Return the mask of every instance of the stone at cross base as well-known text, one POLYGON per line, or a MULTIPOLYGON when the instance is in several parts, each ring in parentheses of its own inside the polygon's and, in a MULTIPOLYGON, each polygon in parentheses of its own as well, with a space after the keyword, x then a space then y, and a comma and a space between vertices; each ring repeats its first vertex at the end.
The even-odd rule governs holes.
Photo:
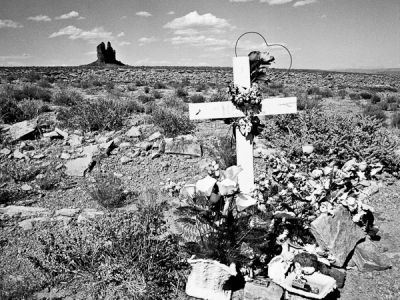
POLYGON ((96 49, 97 51, 97 60, 89 65, 100 65, 111 64, 123 66, 124 64, 116 59, 116 52, 112 47, 110 42, 107 43, 107 49, 106 47, 104 43, 105 42, 103 42, 98 45, 96 49))

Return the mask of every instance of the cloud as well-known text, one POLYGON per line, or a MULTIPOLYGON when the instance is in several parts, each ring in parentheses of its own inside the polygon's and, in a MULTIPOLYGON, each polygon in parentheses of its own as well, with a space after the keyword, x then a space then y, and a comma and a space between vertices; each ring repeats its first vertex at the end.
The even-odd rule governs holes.
POLYGON ((193 11, 182 17, 176 18, 170 22, 169 22, 162 27, 169 29, 175 29, 175 30, 188 28, 193 27, 209 27, 221 29, 222 28, 233 28, 233 26, 229 24, 229 22, 223 18, 219 18, 212 14, 208 13, 201 15, 196 11, 193 11))
POLYGON ((36 15, 38 16, 33 16, 26 18, 29 20, 40 22, 47 22, 51 21, 51 18, 49 16, 45 15, 36 15))
POLYGON ((68 13, 55 18, 55 19, 59 20, 64 19, 69 19, 77 17, 79 17, 79 13, 75 11, 72 11, 68 13))
POLYGON ((230 0, 230 2, 242 2, 240 3, 246 2, 250 2, 254 0, 230 0))
POLYGON ((326 19, 328 17, 326 16, 328 15, 324 14, 319 17, 322 19, 326 19))
POLYGON ((68 36, 69 39, 74 40, 79 39, 91 41, 91 40, 104 39, 108 39, 112 38, 112 32, 109 32, 105 31, 103 27, 96 27, 91 30, 87 31, 81 29, 71 25, 61 29, 57 32, 52 33, 49 37, 50 38, 54 38, 60 36, 68 36))
POLYGON ((174 15, 175 13, 175 11, 170 11, 166 14, 169 15, 174 15))
POLYGON ((117 36, 117 37, 121 37, 125 36, 125 33, 124 32, 120 32, 117 36))
POLYGON ((296 2, 295 2, 293 6, 296 7, 303 6, 317 2, 317 0, 301 0, 296 2))
POLYGON ((127 16, 122 16, 121 19, 127 19, 127 16))
POLYGON ((0 60, 6 60, 10 59, 17 60, 24 59, 28 59, 32 57, 30 54, 22 53, 24 54, 18 55, 12 55, 0 56, 0 60))
POLYGON ((23 27, 23 25, 14 21, 7 19, 4 20, 0 19, 0 28, 19 28, 23 27))
POLYGON ((131 42, 126 41, 122 41, 117 44, 120 46, 126 46, 131 44, 131 42))
POLYGON ((137 16, 146 17, 151 17, 152 15, 152 14, 146 11, 140 11, 136 13, 137 16))
POLYGON ((143 59, 139 60, 138 60, 133 63, 133 65, 142 66, 149 65, 156 66, 167 65, 171 65, 171 62, 166 60, 162 60, 156 61, 158 60, 152 60, 148 58, 143 59))
POLYGON ((157 38, 153 37, 142 37, 138 39, 139 43, 139 46, 144 46, 146 44, 152 43, 158 40, 157 38))
POLYGON ((260 2, 265 2, 269 4, 270 5, 280 5, 288 3, 294 1, 292 0, 260 0, 260 2))
POLYGON ((225 39, 216 38, 202 35, 198 35, 196 36, 175 36, 165 40, 170 42, 174 45, 187 45, 199 47, 213 47, 211 46, 227 47, 232 46, 232 42, 225 39))

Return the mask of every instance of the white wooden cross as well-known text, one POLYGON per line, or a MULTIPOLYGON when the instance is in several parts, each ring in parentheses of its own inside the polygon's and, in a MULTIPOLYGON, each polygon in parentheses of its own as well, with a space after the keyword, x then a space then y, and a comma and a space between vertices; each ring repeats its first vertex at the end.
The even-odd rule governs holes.
MULTIPOLYGON (((239 188, 242 193, 248 195, 254 187, 253 149, 253 142, 245 138, 241 133, 237 126, 236 134, 237 165, 244 169, 239 174, 238 178, 239 188)), ((201 103, 189 103, 189 115, 191 120, 234 118, 243 117, 244 113, 235 107, 233 103, 229 101, 223 102, 201 103)), ((297 112, 297 97, 286 97, 284 98, 269 98, 262 100, 261 112, 257 115, 267 115, 290 114, 297 112)), ((250 88, 250 69, 249 56, 243 57, 233 57, 233 72, 234 84, 243 88, 250 88)))

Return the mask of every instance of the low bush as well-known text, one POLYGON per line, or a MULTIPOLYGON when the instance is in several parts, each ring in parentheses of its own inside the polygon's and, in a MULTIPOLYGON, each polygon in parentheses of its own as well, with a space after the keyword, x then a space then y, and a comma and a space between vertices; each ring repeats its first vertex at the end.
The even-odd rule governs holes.
POLYGON ((34 85, 25 85, 20 89, 13 89, 11 93, 12 93, 11 96, 16 99, 14 100, 20 101, 24 99, 32 99, 41 100, 45 102, 49 102, 50 101, 52 96, 50 91, 34 85))
POLYGON ((138 97, 138 101, 139 101, 144 104, 148 102, 154 101, 155 98, 151 95, 139 95, 138 97))
POLYGON ((126 106, 122 103, 117 101, 101 98, 94 101, 83 100, 75 105, 61 110, 57 116, 57 119, 61 122, 63 126, 73 129, 80 129, 85 132, 89 131, 108 130, 120 130, 123 124, 123 118, 127 113, 126 106))
POLYGON ((397 128, 399 128, 400 126, 400 113, 398 112, 396 112, 396 113, 392 115, 391 122, 391 126, 397 128))
POLYGON ((297 106, 298 110, 303 110, 320 109, 321 107, 321 100, 320 100, 317 98, 312 98, 307 95, 308 94, 303 93, 299 92, 301 93, 297 93, 297 106))
POLYGON ((78 293, 85 299, 152 299, 156 300, 171 299, 177 299, 184 289, 188 266, 186 262, 187 255, 182 252, 175 237, 167 233, 167 228, 163 216, 164 205, 159 202, 144 205, 138 202, 138 211, 133 213, 119 212, 114 212, 92 221, 81 224, 73 223, 66 227, 61 225, 49 224, 36 233, 34 239, 36 246, 36 251, 25 251, 25 255, 47 280, 46 287, 50 289, 58 286, 61 282, 74 296, 78 293))
POLYGON ((164 83, 160 82, 157 82, 153 85, 154 89, 166 89, 167 87, 164 83))
POLYGON ((387 117, 383 110, 383 108, 387 109, 387 103, 385 102, 384 101, 383 105, 367 105, 364 109, 363 114, 367 116, 371 116, 382 121, 385 121, 387 117))
POLYGON ((208 89, 208 85, 204 83, 199 83, 195 85, 194 88, 196 92, 200 92, 205 91, 208 89))
POLYGON ((188 92, 184 89, 180 87, 178 87, 175 91, 175 95, 180 98, 186 98, 188 96, 188 92))
POLYGON ((126 110, 128 114, 138 113, 142 113, 145 112, 145 107, 142 103, 135 99, 129 99, 125 104, 126 110))
POLYGON ((159 127, 163 129, 166 136, 174 136, 182 134, 187 134, 191 132, 195 129, 195 126, 186 114, 184 114, 182 110, 179 110, 174 108, 162 106, 156 106, 152 112, 153 123, 159 127))
POLYGON ((26 119, 32 119, 38 116, 42 113, 50 111, 50 109, 48 105, 42 102, 34 100, 24 99, 26 100, 23 100, 18 103, 18 107, 20 108, 23 113, 23 118, 26 119))
POLYGON ((360 96, 358 93, 352 93, 354 92, 350 93, 349 94, 349 98, 352 100, 360 100, 361 97, 360 96))
POLYGON ((164 105, 170 108, 173 108, 184 111, 188 111, 188 104, 183 101, 182 99, 171 96, 164 98, 163 101, 164 105))
POLYGON ((137 80, 136 79, 135 84, 137 87, 144 86, 146 85, 146 82, 142 80, 137 80))
POLYGON ((147 95, 150 91, 150 87, 146 86, 144 87, 144 91, 147 95))
POLYGON ((97 202, 102 206, 106 208, 112 208, 121 207, 124 203, 127 198, 127 194, 125 193, 122 185, 122 181, 118 178, 111 174, 101 174, 95 177, 96 182, 90 186, 87 190, 93 200, 97 202))
POLYGON ((33 166, 26 166, 14 161, 11 161, 5 165, 4 168, 6 174, 7 174, 17 182, 29 182, 35 179, 36 176, 43 172, 43 167, 33 166))
POLYGON ((154 90, 152 94, 154 99, 161 99, 162 97, 162 93, 158 92, 160 91, 154 90))
POLYGON ((229 101, 228 95, 227 94, 224 90, 220 89, 216 91, 218 92, 213 93, 210 98, 210 102, 216 102, 229 101))
POLYGON ((53 95, 52 101, 55 105, 66 106, 72 106, 77 104, 78 103, 83 101, 83 97, 78 92, 71 90, 67 89, 63 89, 53 95))
POLYGON ((51 190, 56 189, 61 180, 61 174, 57 173, 49 172, 47 172, 44 176, 39 179, 36 180, 37 185, 38 185, 41 190, 51 190))
POLYGON ((347 93, 345 89, 341 89, 338 91, 338 95, 341 99, 345 99, 347 93))
POLYGON ((398 103, 400 102, 400 98, 396 96, 392 95, 390 96, 388 96, 386 100, 388 103, 398 103))
POLYGON ((37 73, 39 72, 34 71, 30 71, 26 76, 26 80, 32 83, 33 83, 40 80, 42 78, 41 74, 37 73))
POLYGON ((359 94, 361 98, 367 100, 372 98, 372 95, 370 93, 366 92, 362 92, 359 94))
POLYGON ((377 94, 373 94, 372 99, 371 97, 371 102, 372 104, 376 104, 380 102, 381 100, 381 99, 377 94))
POLYGON ((46 79, 42 79, 38 81, 37 84, 39 87, 44 88, 51 88, 52 86, 48 80, 46 79))
POLYGON ((203 95, 193 95, 190 97, 188 102, 195 103, 201 103, 205 102, 205 99, 203 95))
POLYGON ((3 97, 0 96, 0 121, 7 124, 10 124, 22 121, 24 120, 24 113, 18 105, 15 100, 3 97))

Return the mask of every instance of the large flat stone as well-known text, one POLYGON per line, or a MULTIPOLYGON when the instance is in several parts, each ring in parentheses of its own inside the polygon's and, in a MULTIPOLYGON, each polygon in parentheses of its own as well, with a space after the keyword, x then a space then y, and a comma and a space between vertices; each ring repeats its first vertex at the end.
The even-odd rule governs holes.
POLYGON ((89 155, 84 157, 78 158, 68 161, 65 165, 66 168, 65 173, 70 176, 78 176, 83 177, 90 168, 91 167, 93 162, 92 157, 89 155))
POLYGON ((374 242, 367 238, 365 241, 357 245, 354 252, 352 259, 360 271, 380 271, 388 269, 391 267, 390 261, 388 257, 382 253, 380 253, 378 246, 374 242))
POLYGON ((183 136, 178 136, 174 138, 167 138, 163 141, 165 141, 165 147, 164 152, 168 154, 174 154, 189 155, 199 157, 203 156, 202 155, 201 145, 195 137, 191 135, 181 135, 183 136))
POLYGON ((335 211, 333 216, 325 214, 321 214, 318 218, 311 223, 311 230, 319 246, 329 251, 337 260, 332 264, 339 267, 343 267, 350 253, 355 247, 358 242, 365 237, 365 232, 353 222, 350 214, 348 210, 341 206, 335 210, 335 211))
POLYGON ((244 296, 243 300, 281 300, 284 292, 283 288, 271 281, 264 280, 266 281, 257 281, 247 282, 244 289, 244 296))
POLYGON ((13 124, 9 129, 8 133, 12 141, 16 141, 27 138, 35 132, 37 128, 37 121, 36 119, 34 120, 27 120, 13 124))
POLYGON ((140 127, 136 126, 134 126, 130 128, 125 134, 126 136, 131 137, 132 137, 136 138, 141 136, 141 132, 140 127))
POLYGON ((50 211, 48 209, 39 207, 18 206, 14 205, 11 205, 1 208, 0 209, 0 214, 5 214, 11 217, 18 215, 22 217, 34 216, 39 215, 49 215, 50 211))

